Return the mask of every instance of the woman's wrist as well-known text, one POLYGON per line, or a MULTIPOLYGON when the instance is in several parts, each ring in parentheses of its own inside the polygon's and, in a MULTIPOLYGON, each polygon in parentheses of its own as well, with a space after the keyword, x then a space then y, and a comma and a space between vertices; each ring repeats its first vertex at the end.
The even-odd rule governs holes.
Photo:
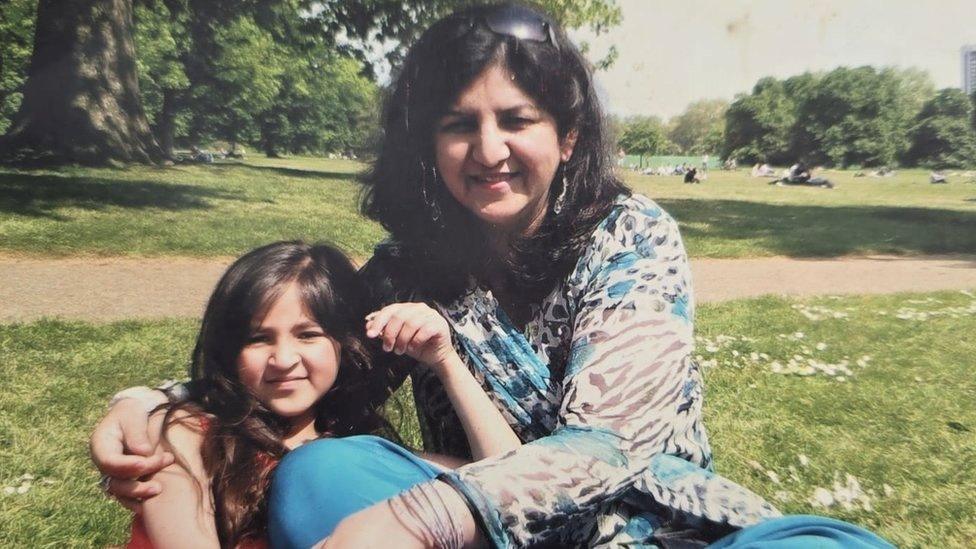
POLYGON ((110 409, 120 402, 126 400, 131 400, 139 404, 141 408, 145 410, 147 414, 160 405, 165 404, 168 400, 167 394, 164 391, 143 386, 138 386, 125 389, 115 394, 109 402, 108 407, 110 409))
POLYGON ((429 547, 437 547, 447 549, 460 549, 464 547, 480 547, 484 545, 484 538, 478 530, 476 522, 464 498, 451 486, 443 482, 435 481, 417 485, 389 500, 389 508, 403 527, 417 540, 429 547))

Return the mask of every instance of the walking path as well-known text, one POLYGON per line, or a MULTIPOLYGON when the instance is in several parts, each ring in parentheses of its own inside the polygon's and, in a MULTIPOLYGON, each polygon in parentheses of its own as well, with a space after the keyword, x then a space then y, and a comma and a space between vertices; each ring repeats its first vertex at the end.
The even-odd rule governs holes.
MULTIPOLYGON (((40 259, 0 257, 0 322, 27 321, 46 316, 104 321, 128 318, 152 318, 201 315, 208 294, 230 259, 153 258, 145 259, 40 259)), ((927 291, 950 289, 976 289, 976 256, 926 256, 920 257, 871 256, 854 258, 818 259, 761 258, 753 259, 704 259, 691 261, 698 303, 711 302, 770 294, 798 296, 927 291)))

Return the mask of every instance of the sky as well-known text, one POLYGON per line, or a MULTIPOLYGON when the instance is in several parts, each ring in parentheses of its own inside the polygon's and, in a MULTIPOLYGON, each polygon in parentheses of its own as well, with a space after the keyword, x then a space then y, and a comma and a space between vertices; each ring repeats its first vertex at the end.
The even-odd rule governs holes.
POLYGON ((609 112, 625 116, 639 114, 656 115, 666 119, 681 113, 690 102, 701 99, 733 99, 736 93, 748 92, 761 76, 786 77, 808 71, 828 70, 840 66, 879 66, 916 67, 928 71, 936 87, 961 87, 961 46, 976 43, 976 0, 617 0, 623 12, 622 24, 595 38, 588 32, 572 32, 573 39, 590 41, 593 58, 598 58, 614 43, 620 55, 610 69, 597 74, 597 83, 609 112))

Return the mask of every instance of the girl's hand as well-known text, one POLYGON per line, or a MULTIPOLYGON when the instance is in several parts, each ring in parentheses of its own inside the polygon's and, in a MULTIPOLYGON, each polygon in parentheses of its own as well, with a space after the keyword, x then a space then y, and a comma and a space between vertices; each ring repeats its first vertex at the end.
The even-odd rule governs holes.
POLYGON ((381 337, 384 351, 405 354, 441 373, 457 355, 453 347, 449 325, 439 313, 424 303, 395 303, 366 316, 366 336, 372 338, 381 337))

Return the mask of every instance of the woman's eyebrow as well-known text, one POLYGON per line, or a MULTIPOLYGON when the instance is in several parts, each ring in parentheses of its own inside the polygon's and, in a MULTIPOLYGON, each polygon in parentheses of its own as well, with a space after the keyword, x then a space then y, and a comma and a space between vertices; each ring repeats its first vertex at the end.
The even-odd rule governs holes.
MULTIPOLYGON (((512 114, 518 112, 528 111, 537 112, 541 109, 532 103, 521 103, 500 109, 496 112, 503 114, 512 114)), ((441 118, 454 117, 466 117, 473 116, 476 114, 475 110, 465 110, 458 108, 452 108, 443 114, 441 118)))

